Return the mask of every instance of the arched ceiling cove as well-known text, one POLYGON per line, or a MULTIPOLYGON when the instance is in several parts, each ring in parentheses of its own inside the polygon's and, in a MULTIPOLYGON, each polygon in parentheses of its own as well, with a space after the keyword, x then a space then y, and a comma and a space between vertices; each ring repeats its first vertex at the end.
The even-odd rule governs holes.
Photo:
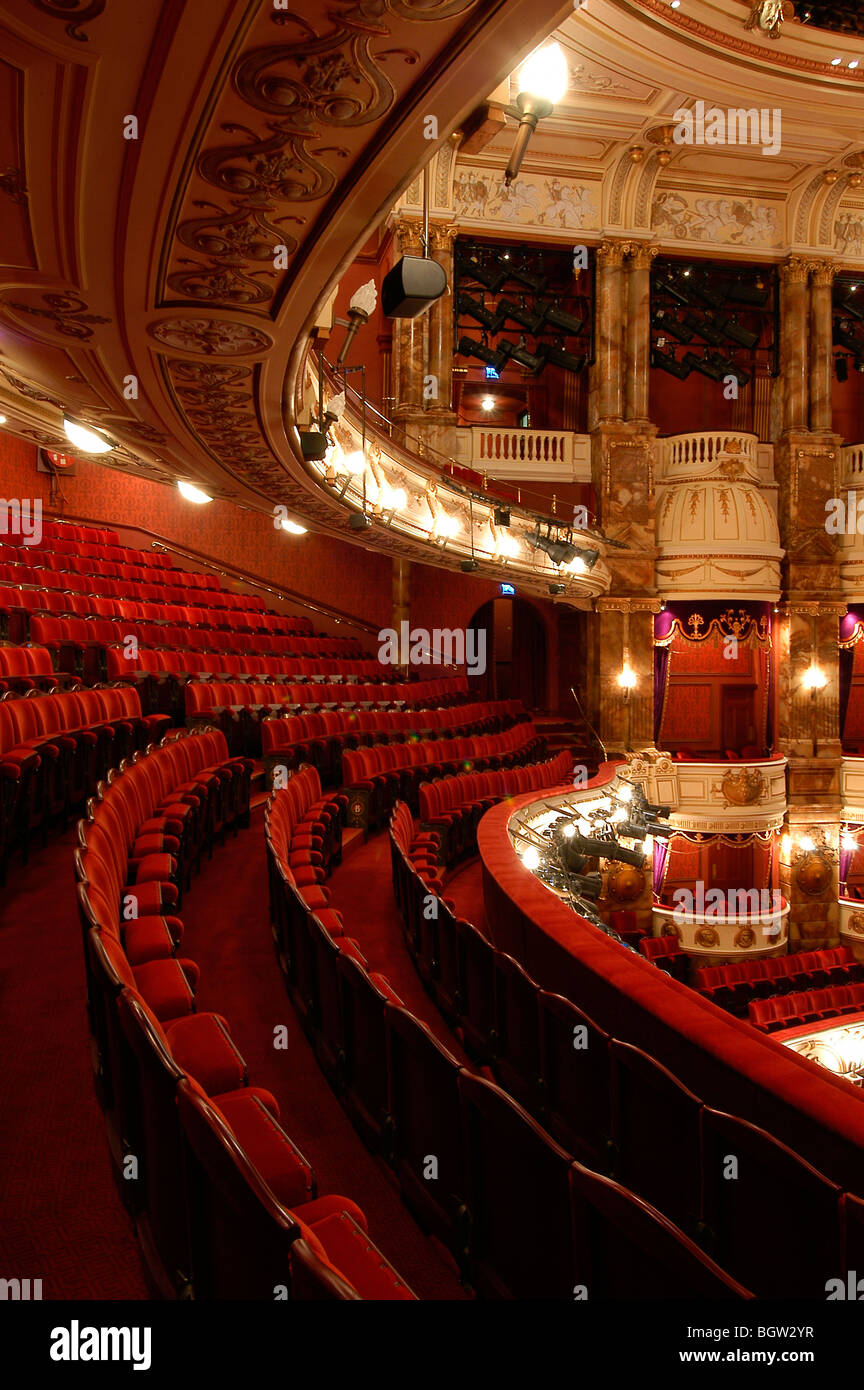
MULTIPOLYGON (((345 511, 298 459, 292 419, 308 329, 345 267, 429 159, 427 116, 435 116, 441 143, 556 25, 569 54, 573 82, 562 108, 539 132, 525 169, 598 172, 604 181, 597 235, 635 224, 653 197, 647 131, 684 100, 756 97, 782 106, 790 141, 776 161, 722 150, 709 170, 684 149, 662 173, 666 181, 745 179, 767 196, 800 203, 801 242, 813 243, 812 227, 825 224, 823 169, 842 163, 864 143, 859 117, 864 71, 832 68, 829 56, 842 40, 802 25, 776 42, 744 27, 751 8, 739 0, 688 0, 686 15, 657 0, 589 0, 581 6, 541 0, 289 0, 54 0, 4 0, 0 14, 0 407, 14 433, 62 449, 61 409, 108 430, 119 443, 108 464, 165 483, 182 476, 201 482, 212 494, 265 512, 282 502, 318 529, 347 536, 345 511), (285 269, 274 267, 273 245, 285 246, 285 269), (633 144, 646 146, 645 160, 627 155, 633 144)), ((458 559, 407 535, 372 527, 361 543, 452 567, 458 559)), ((479 157, 498 162, 511 137, 509 131, 479 157)))

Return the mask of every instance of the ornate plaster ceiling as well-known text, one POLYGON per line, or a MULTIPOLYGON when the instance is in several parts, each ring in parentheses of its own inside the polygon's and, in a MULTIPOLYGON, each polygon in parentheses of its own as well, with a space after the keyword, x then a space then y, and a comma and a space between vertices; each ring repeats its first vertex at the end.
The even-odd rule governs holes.
MULTIPOLYGON (((688 0, 686 17, 655 0, 588 0, 578 11, 555 0, 328 0, 292 0, 291 8, 243 0, 3 0, 0 25, 0 408, 14 432, 62 449, 61 410, 104 428, 120 443, 108 464, 166 482, 180 476, 199 481, 213 494, 265 512, 281 502, 319 528, 348 538, 345 508, 300 459, 294 430, 308 330, 342 272, 429 158, 428 117, 435 116, 441 142, 467 118, 480 93, 501 85, 525 54, 559 24, 575 82, 561 112, 542 126, 525 169, 597 176, 597 228, 649 228, 654 182, 643 172, 657 156, 644 140, 648 130, 689 99, 767 101, 784 105, 784 154, 774 162, 742 150, 739 182, 768 199, 798 199, 794 223, 804 244, 828 225, 854 170, 842 162, 859 148, 860 71, 832 70, 827 36, 804 25, 774 43, 743 29, 749 8, 735 0, 688 0), (844 168, 839 186, 822 187, 825 165, 844 168), (641 168, 626 153, 634 143, 647 149, 641 168)), ((663 170, 664 187, 687 200, 697 183, 722 187, 738 157, 726 150, 694 165, 686 148, 663 170)), ((375 525, 361 544, 452 567, 460 556, 375 525)), ((481 153, 492 165, 506 156, 509 138, 481 153)))

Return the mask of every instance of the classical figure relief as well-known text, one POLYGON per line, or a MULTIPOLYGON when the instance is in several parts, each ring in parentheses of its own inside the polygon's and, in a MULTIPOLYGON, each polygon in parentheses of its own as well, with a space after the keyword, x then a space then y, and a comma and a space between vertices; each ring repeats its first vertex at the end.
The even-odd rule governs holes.
POLYGON ((750 806, 761 802, 768 790, 767 782, 761 772, 756 768, 743 767, 730 770, 724 776, 719 784, 725 805, 750 806))
POLYGON ((847 210, 842 210, 836 221, 834 243, 835 247, 842 255, 859 256, 864 255, 864 214, 847 210))
POLYGON ((591 190, 584 186, 563 182, 556 177, 545 179, 522 176, 509 187, 483 170, 463 169, 454 179, 454 197, 457 215, 464 220, 497 221, 550 227, 573 228, 596 223, 597 213, 591 190))
POLYGON ((783 21, 794 18, 794 5, 787 0, 756 0, 752 5, 750 14, 744 24, 746 30, 758 29, 773 40, 780 39, 783 21))
POLYGON ((702 197, 694 198, 692 208, 687 198, 670 190, 660 190, 655 198, 652 211, 652 229, 660 234, 686 240, 773 246, 780 243, 781 229, 777 211, 772 207, 758 203, 754 199, 740 200, 732 198, 713 199, 702 197))

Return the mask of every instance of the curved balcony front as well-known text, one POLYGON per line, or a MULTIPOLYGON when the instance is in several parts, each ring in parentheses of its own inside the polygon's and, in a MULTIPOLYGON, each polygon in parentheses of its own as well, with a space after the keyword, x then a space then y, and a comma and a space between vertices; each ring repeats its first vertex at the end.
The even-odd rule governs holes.
MULTIPOLYGON (((639 784, 650 802, 670 806, 670 822, 680 830, 712 832, 745 832, 777 830, 782 826, 787 807, 786 780, 787 759, 779 753, 768 758, 742 761, 679 761, 662 752, 652 756, 650 751, 631 756, 627 775, 630 780, 639 784)), ((864 790, 864 759, 860 759, 863 785, 864 790)))
POLYGON ((717 965, 736 962, 745 957, 758 958, 785 954, 788 946, 788 924, 790 904, 780 896, 775 907, 771 893, 765 896, 754 890, 733 890, 727 895, 731 903, 741 906, 741 911, 726 911, 722 916, 708 908, 702 912, 685 913, 676 908, 655 903, 652 910, 654 936, 676 935, 681 946, 700 965, 717 965))

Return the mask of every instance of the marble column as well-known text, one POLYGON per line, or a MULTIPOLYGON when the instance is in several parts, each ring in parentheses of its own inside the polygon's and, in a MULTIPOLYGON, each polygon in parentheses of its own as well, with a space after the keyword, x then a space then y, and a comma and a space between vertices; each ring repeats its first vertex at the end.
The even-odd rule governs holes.
POLYGON ((624 241, 604 240, 597 252, 596 321, 596 371, 598 375, 598 415, 600 420, 619 420, 623 418, 624 401, 623 306, 623 261, 631 243, 624 241))
POLYGON ((430 226, 430 254, 444 268, 447 278, 447 287, 444 293, 428 310, 429 330, 428 375, 434 379, 437 387, 437 397, 433 396, 426 404, 428 412, 442 413, 454 419, 451 407, 454 342, 454 303, 453 296, 454 262, 453 248, 457 233, 456 228, 448 223, 430 226))
MULTIPOLYGON (((418 418, 423 412, 423 379, 425 372, 425 316, 414 319, 394 319, 392 365, 393 421, 397 436, 402 438, 413 433, 418 418)), ((418 219, 399 218, 394 227, 396 259, 404 255, 422 255, 421 237, 422 225, 418 219)))
POLYGON ((799 256, 790 256, 780 267, 781 287, 781 370, 784 386, 784 401, 783 424, 784 431, 806 430, 808 426, 808 392, 807 388, 808 358, 808 311, 809 301, 808 278, 810 263, 799 256))
POLYGON ((829 432, 832 427, 832 391, 833 383, 832 290, 835 268, 832 262, 826 260, 813 263, 811 274, 809 356, 810 405, 809 424, 812 431, 829 432))
POLYGON ((628 259, 627 282, 627 310, 625 388, 625 415, 627 419, 645 423, 649 417, 650 315, 650 274, 651 264, 658 251, 656 246, 636 245, 628 259))

